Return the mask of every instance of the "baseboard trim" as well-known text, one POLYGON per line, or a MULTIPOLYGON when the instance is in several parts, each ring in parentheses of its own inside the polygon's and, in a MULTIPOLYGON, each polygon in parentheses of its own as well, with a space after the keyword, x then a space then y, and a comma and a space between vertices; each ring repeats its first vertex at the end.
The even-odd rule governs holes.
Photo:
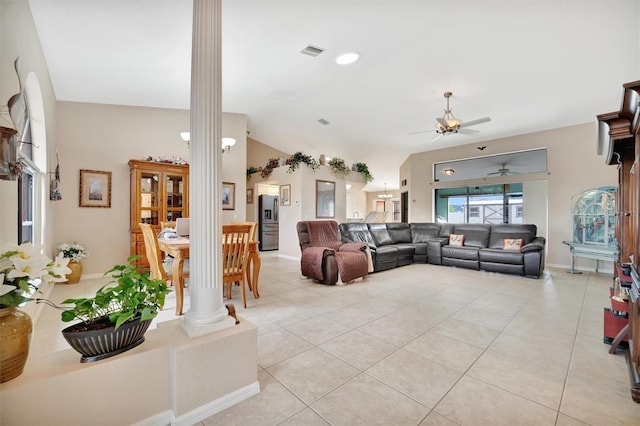
POLYGON ((202 421, 234 405, 260 393, 260 386, 258 381, 237 390, 220 398, 176 418, 171 424, 176 426, 185 425, 192 425, 202 421))
POLYGON ((131 426, 164 426, 173 424, 174 418, 173 411, 167 409, 167 411, 160 413, 148 418, 135 423, 131 426))

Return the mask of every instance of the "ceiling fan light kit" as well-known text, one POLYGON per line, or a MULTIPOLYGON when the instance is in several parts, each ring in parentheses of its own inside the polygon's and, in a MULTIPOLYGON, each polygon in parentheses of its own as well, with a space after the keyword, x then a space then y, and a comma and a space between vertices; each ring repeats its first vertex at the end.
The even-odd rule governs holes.
POLYGON ((467 129, 466 127, 491 121, 490 117, 485 117, 478 119, 464 122, 454 116, 450 108, 449 99, 452 95, 452 92, 448 91, 443 94, 446 99, 446 108, 443 117, 436 118, 435 130, 430 130, 414 132, 409 133, 409 135, 430 132, 436 132, 437 134, 433 140, 433 142, 448 134, 454 133, 471 134, 479 132, 476 130, 467 129))

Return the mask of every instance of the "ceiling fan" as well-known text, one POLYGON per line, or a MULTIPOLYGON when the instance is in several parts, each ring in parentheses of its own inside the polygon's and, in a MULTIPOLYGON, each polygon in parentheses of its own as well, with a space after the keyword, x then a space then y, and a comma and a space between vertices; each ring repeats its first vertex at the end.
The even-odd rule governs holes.
POLYGON ((500 176, 504 176, 520 174, 519 172, 515 172, 506 167, 506 163, 503 163, 499 169, 497 171, 493 172, 487 173, 487 176, 496 175, 500 176))
POLYGON ((449 99, 453 93, 448 91, 444 93, 447 104, 443 117, 436 118, 436 130, 430 130, 420 131, 414 132, 410 132, 409 135, 430 132, 436 132, 437 134, 433 140, 435 142, 447 134, 454 133, 471 134, 479 132, 476 130, 466 129, 470 126, 486 122, 491 121, 491 117, 485 117, 465 122, 455 117, 451 111, 449 103, 449 99))

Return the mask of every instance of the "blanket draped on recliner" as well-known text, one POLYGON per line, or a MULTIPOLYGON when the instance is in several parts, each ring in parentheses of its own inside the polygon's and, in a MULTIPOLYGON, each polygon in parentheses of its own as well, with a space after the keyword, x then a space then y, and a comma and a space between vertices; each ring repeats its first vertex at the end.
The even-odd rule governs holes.
POLYGON ((318 251, 306 253, 309 249, 328 248, 335 251, 335 256, 341 282, 347 283, 368 274, 368 264, 365 250, 367 245, 358 243, 352 243, 342 244, 339 232, 330 222, 324 222, 320 221, 314 222, 307 222, 310 247, 304 250, 301 263, 303 275, 320 279, 325 279, 322 276, 322 260, 325 254, 319 255, 318 251))

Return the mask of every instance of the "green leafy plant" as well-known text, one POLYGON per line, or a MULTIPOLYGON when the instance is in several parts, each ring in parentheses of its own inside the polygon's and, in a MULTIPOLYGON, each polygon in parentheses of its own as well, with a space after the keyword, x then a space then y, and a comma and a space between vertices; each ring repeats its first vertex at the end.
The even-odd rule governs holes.
POLYGON ((365 182, 369 183, 373 181, 374 179, 370 172, 369 171, 368 166, 364 163, 358 162, 360 163, 355 163, 356 171, 361 173, 365 181, 365 182))
POLYGON ((253 167, 255 166, 252 166, 248 167, 246 172, 247 176, 247 180, 250 180, 252 175, 255 173, 259 172, 263 169, 261 167, 259 168, 253 167))
POLYGON ((69 322, 78 319, 87 324, 97 323, 106 318, 118 329, 121 325, 128 321, 138 319, 142 321, 155 318, 159 310, 164 304, 166 296, 170 291, 165 281, 158 279, 150 279, 149 271, 140 271, 133 261, 141 256, 130 256, 126 265, 116 265, 103 275, 113 277, 114 280, 97 290, 94 296, 89 298, 71 298, 63 301, 62 305, 73 304, 71 308, 58 306, 45 299, 38 299, 38 301, 63 310, 61 317, 63 322, 69 322))
POLYGON ((305 164, 313 170, 317 170, 320 164, 312 156, 306 155, 301 152, 295 152, 290 158, 286 160, 286 164, 289 165, 289 170, 288 168, 287 173, 292 173, 298 169, 300 163, 305 164))
POLYGON ((333 157, 328 163, 332 172, 338 176, 342 176, 343 177, 348 175, 351 171, 342 158, 333 157))

